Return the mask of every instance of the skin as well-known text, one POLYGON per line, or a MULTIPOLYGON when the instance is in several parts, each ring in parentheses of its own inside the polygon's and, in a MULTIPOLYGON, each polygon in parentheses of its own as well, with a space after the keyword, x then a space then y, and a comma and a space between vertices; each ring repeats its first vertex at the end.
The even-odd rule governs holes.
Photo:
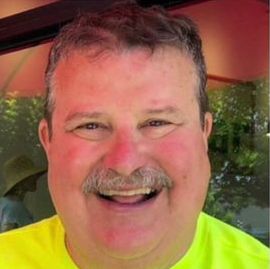
POLYGON ((196 97, 197 77, 192 59, 172 47, 156 50, 151 56, 147 51, 139 50, 121 52, 108 52, 94 60, 82 54, 74 53, 59 63, 55 72, 55 87, 54 91, 55 105, 52 120, 52 136, 50 140, 47 121, 42 120, 39 127, 40 137, 48 158, 49 168, 48 174, 50 191, 55 205, 66 231, 66 240, 68 251, 75 262, 81 269, 92 268, 145 268, 168 268, 182 257, 190 247, 196 228, 196 222, 204 202, 210 175, 207 140, 211 130, 212 118, 209 113, 205 113, 205 125, 203 130, 200 123, 198 103, 196 97), (84 195, 81 188, 86 176, 98 166, 112 169, 123 175, 129 175, 135 170, 141 167, 150 167, 163 170, 172 180, 174 186, 170 189, 165 189, 152 201, 144 204, 123 206, 103 201, 93 194, 84 195))

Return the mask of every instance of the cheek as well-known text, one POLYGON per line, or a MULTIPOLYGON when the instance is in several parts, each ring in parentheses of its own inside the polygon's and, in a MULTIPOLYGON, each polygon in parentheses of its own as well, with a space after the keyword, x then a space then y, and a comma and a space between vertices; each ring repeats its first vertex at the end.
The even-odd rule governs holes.
POLYGON ((57 185, 61 184, 63 188, 77 187, 81 185, 83 181, 90 171, 92 166, 97 162, 100 157, 99 148, 88 141, 83 140, 67 135, 63 135, 60 140, 58 136, 52 140, 51 151, 49 154, 49 159, 51 171, 51 175, 52 183, 57 185))
MULTIPOLYGON (((96 164, 100 157, 100 149, 87 141, 84 141, 67 135, 63 135, 60 140, 58 136, 52 141, 51 150, 48 157, 49 163, 48 181, 50 192, 56 208, 59 213, 65 214, 69 215, 71 208, 75 207, 79 209, 83 209, 85 205, 84 202, 84 197, 82 194, 82 184, 92 167, 96 164)), ((75 214, 79 220, 80 219, 81 210, 77 210, 75 214)))
POLYGON ((174 186, 171 192, 171 197, 172 201, 177 201, 176 205, 180 200, 184 203, 191 201, 200 206, 204 201, 210 175, 210 169, 208 156, 201 132, 183 132, 179 134, 172 135, 163 140, 156 148, 155 154, 158 158, 159 165, 162 167, 171 178, 174 186))
POLYGON ((178 133, 169 136, 163 139, 158 143, 154 145, 154 155, 158 156, 159 162, 163 165, 167 167, 174 167, 174 170, 177 171, 187 172, 194 169, 195 164, 200 164, 206 156, 207 158, 205 146, 203 142, 203 137, 197 133, 193 132, 182 131, 180 134, 178 133))

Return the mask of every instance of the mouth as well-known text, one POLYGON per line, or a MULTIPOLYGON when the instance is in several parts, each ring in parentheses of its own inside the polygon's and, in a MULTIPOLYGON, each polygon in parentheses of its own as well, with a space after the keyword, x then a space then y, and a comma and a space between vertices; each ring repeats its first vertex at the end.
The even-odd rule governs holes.
POLYGON ((132 206, 133 205, 139 205, 150 201, 156 198, 161 191, 161 190, 154 189, 148 188, 138 188, 140 189, 124 190, 104 190, 97 193, 96 194, 99 198, 108 202, 120 205, 132 206))

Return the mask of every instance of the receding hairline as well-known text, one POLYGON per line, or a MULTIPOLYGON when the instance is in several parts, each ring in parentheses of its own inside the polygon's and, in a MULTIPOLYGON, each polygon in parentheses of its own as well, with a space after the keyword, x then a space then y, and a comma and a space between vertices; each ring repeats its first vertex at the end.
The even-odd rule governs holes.
POLYGON ((55 66, 54 71, 58 65, 61 61, 69 58, 74 54, 79 53, 84 56, 88 58, 92 62, 97 61, 104 56, 113 54, 118 55, 122 54, 135 52, 140 51, 144 52, 150 56, 162 51, 174 50, 180 53, 189 57, 192 61, 196 67, 195 63, 190 52, 184 46, 180 46, 177 44, 162 44, 164 43, 157 44, 153 47, 148 47, 144 45, 129 46, 125 44, 120 41, 115 39, 116 40, 109 41, 105 44, 99 45, 101 44, 92 44, 88 46, 78 46, 70 45, 65 47, 55 66))

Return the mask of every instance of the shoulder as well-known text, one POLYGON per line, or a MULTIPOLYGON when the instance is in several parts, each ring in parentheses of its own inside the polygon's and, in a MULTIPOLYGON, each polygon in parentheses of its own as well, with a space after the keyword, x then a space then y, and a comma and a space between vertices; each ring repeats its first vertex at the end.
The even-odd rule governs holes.
MULTIPOLYGON (((16 266, 20 263, 24 263, 28 260, 39 260, 45 258, 44 253, 48 257, 54 257, 54 250, 57 240, 62 241, 64 240, 64 233, 62 230, 59 218, 55 215, 54 217, 47 219, 41 221, 24 227, 0 234, 0 268, 7 268, 7 266, 11 266, 9 268, 16 268, 12 266, 16 266)), ((17 268, 21 268, 19 265, 17 268)))
POLYGON ((13 242, 16 241, 21 238, 24 238, 28 240, 36 240, 40 237, 44 238, 48 238, 52 237, 53 234, 57 232, 61 226, 60 225, 60 221, 57 215, 53 217, 49 218, 41 221, 24 227, 0 234, 0 248, 2 251, 2 246, 13 242))
POLYGON ((204 213, 201 213, 199 221, 199 226, 205 230, 207 234, 207 241, 209 245, 213 249, 213 253, 221 259, 225 259, 227 263, 234 263, 235 266, 239 264, 239 268, 247 268, 242 266, 245 264, 249 264, 248 268, 268 268, 269 262, 269 249, 256 239, 240 230, 204 213))

